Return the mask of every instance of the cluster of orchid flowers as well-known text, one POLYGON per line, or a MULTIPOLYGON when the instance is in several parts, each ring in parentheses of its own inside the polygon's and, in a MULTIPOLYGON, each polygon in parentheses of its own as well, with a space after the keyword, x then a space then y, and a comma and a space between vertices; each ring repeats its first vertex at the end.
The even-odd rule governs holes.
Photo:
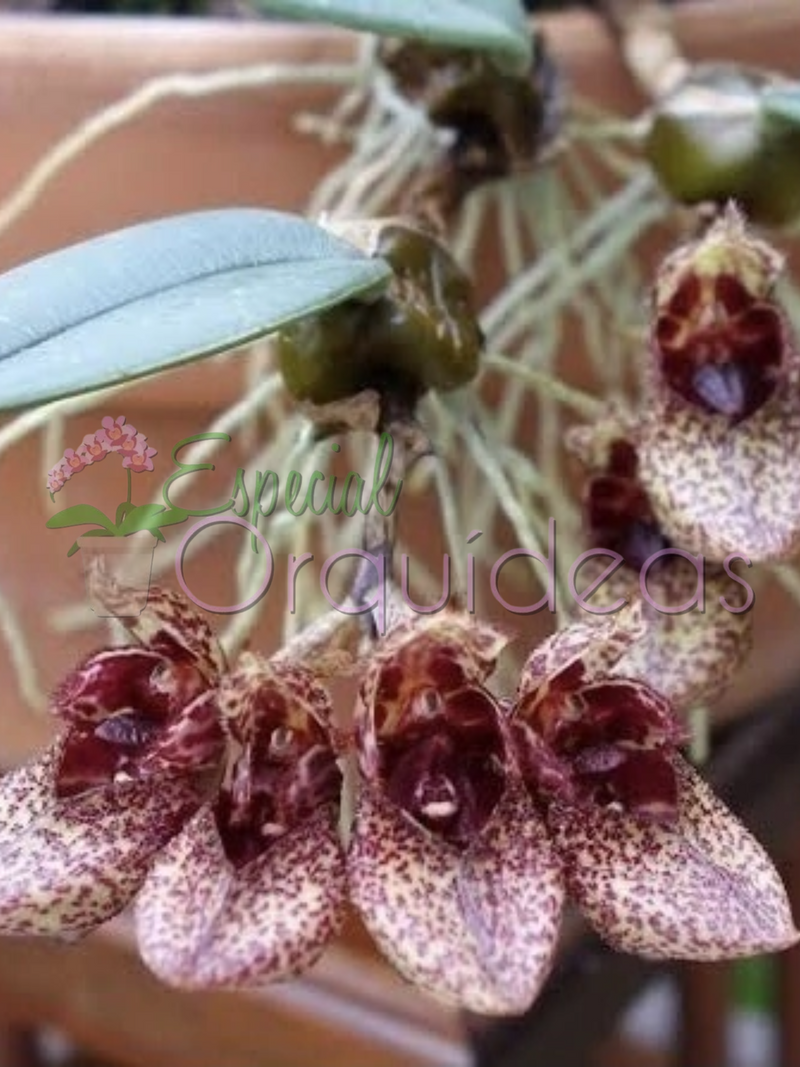
POLYGON ((102 419, 101 429, 85 436, 77 449, 67 448, 62 458, 49 472, 47 478, 47 487, 51 494, 57 493, 73 475, 78 474, 88 466, 102 461, 110 453, 122 454, 123 467, 135 472, 154 471, 152 457, 157 454, 157 450, 148 446, 146 435, 137 432, 135 427, 122 416, 115 418, 107 416, 102 419))
MULTIPOLYGON (((671 703, 645 681, 624 673, 632 651, 647 635, 648 624, 635 605, 600 623, 577 623, 551 636, 527 658, 516 692, 505 698, 490 686, 506 637, 460 612, 402 617, 368 652, 354 646, 347 666, 361 681, 350 729, 336 725, 326 665, 345 661, 291 645, 269 659, 247 652, 229 664, 204 619, 179 594, 155 589, 142 616, 126 619, 133 643, 97 652, 65 679, 51 703, 64 729, 41 759, 7 776, 0 785, 0 932, 79 937, 134 902, 138 945, 145 963, 164 981, 183 988, 240 988, 290 978, 312 965, 340 928, 349 900, 383 951, 408 980, 442 1000, 485 1014, 519 1013, 532 1003, 550 971, 566 901, 572 900, 609 945, 653 958, 715 959, 783 950, 798 939, 782 883, 766 854, 679 754, 685 735, 671 703), (342 798, 357 777, 355 815, 342 798)), ((101 594, 124 617, 125 588, 115 584, 101 594)))
MULTIPOLYGON (((647 587, 660 611, 646 604, 651 636, 637 646, 628 665, 634 674, 643 674, 665 695, 683 705, 690 689, 698 703, 718 693, 718 676, 744 661, 752 645, 752 590, 741 576, 743 567, 792 559, 800 549, 800 504, 795 467, 800 441, 800 353, 775 289, 785 261, 771 246, 749 233, 739 212, 730 205, 701 236, 668 256, 657 275, 642 398, 635 413, 610 409, 605 417, 571 431, 567 443, 585 468, 584 513, 589 546, 616 551, 625 561, 591 596, 595 608, 609 607, 639 583, 640 570, 658 551, 672 551, 647 568, 647 587)), ((582 572, 589 580, 600 577, 609 560, 590 560, 582 572)))
MULTIPOLYGON (((551 970, 565 904, 572 902, 611 947, 651 958, 710 960, 779 951, 800 939, 780 877, 765 852, 684 759, 682 713, 727 684, 750 645, 751 614, 728 557, 754 562, 788 557, 800 549, 800 504, 791 466, 800 445, 797 351, 773 289, 783 262, 729 210, 700 238, 668 258, 658 276, 644 405, 636 417, 614 413, 573 435, 572 445, 589 470, 584 507, 591 544, 618 551, 624 562, 595 596, 629 604, 607 616, 590 615, 547 638, 525 661, 514 693, 499 693, 493 675, 507 638, 458 609, 425 616, 401 614, 382 639, 368 633, 334 656, 304 634, 269 659, 247 651, 229 663, 203 617, 179 594, 154 589, 141 616, 125 609, 131 591, 98 571, 98 594, 128 628, 132 643, 96 652, 64 680, 51 701, 63 730, 43 756, 0 781, 0 933, 82 936, 134 903, 138 947, 147 966, 169 984, 187 988, 236 988, 289 978, 311 966, 340 929, 348 904, 356 909, 380 948, 408 980, 447 1003, 485 1014, 517 1014, 533 1002, 551 970), (708 556, 706 611, 663 613, 628 594, 646 559, 666 546, 682 550, 650 571, 657 603, 681 608, 697 590, 696 558, 708 556), (328 685, 343 670, 359 679, 355 709, 334 709, 328 685)), ((104 439, 83 446, 123 452, 137 435, 123 420, 104 420, 104 439)))

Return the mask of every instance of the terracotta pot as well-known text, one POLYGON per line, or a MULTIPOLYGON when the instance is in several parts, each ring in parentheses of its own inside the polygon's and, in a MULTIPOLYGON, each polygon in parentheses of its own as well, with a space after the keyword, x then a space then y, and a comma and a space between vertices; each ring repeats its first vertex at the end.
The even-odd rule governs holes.
MULTIPOLYGON (((329 98, 323 90, 281 88, 237 93, 193 101, 170 99, 101 142, 59 176, 28 214, 0 238, 0 268, 70 242, 142 219, 205 207, 254 204, 300 211, 311 188, 337 158, 336 151, 296 134, 292 118, 298 111, 322 107, 329 98)), ((4 132, 0 163, 0 197, 14 186, 50 145, 82 119, 154 75, 280 60, 303 63, 352 55, 351 35, 273 25, 0 16, 0 127, 4 132)), ((46 666, 45 686, 50 687, 93 639, 65 637, 44 624, 52 607, 82 596, 80 563, 65 558, 70 532, 46 531, 45 491, 38 492, 40 459, 36 441, 31 440, 0 458, 0 571, 4 595, 19 608, 20 621, 46 666)), ((281 1023, 280 1005, 330 995, 331 972, 336 972, 333 1014, 340 1039, 349 1028, 342 988, 353 982, 353 1002, 386 1014, 386 1032, 364 1040, 364 1027, 352 1026, 356 1062, 390 1063, 388 1034, 401 1018, 411 1038, 393 1035, 399 1063, 459 1062, 463 1038, 454 1014, 421 1001, 375 965, 359 963, 357 977, 344 956, 333 953, 318 979, 276 995, 275 1047, 290 1048, 296 1015, 281 1023)), ((679 35, 690 57, 739 60, 789 72, 795 69, 800 16, 795 0, 730 0, 725 5, 697 2, 678 11, 679 35)), ((177 441, 204 428, 212 413, 230 403, 247 386, 244 360, 233 358, 174 371, 135 386, 124 397, 124 412, 165 456, 177 441)), ((613 43, 593 15, 581 12, 544 20, 553 51, 566 67, 577 92, 599 104, 634 113, 642 103, 620 64, 613 43)), ((774 591, 757 604, 757 649, 726 707, 743 709, 793 675, 800 617, 786 596, 774 591)), ((52 730, 47 718, 32 716, 16 697, 9 665, 2 659, 0 676, 5 692, 0 759, 10 765, 39 747, 52 730)), ((212 553, 199 561, 210 600, 223 604, 228 591, 212 553)), ((91 491, 106 503, 117 484, 107 463, 92 474, 91 491)), ((103 1026, 79 997, 67 1010, 80 1032, 103 1026)), ((130 1036, 128 1062, 146 1062, 152 1055, 145 1027, 130 1036)), ((174 1063, 191 1062, 189 1026, 174 1027, 174 1063)), ((71 419, 68 435, 76 440, 94 429, 105 409, 71 419)), ((221 461, 217 475, 227 485, 240 459, 234 447, 221 461)), ((42 976, 51 968, 50 956, 38 949, 27 961, 40 960, 42 976)), ((423 505, 408 520, 427 531, 429 524, 423 505)), ((58 1012, 60 990, 51 988, 48 1010, 58 1012)), ((13 988, 13 965, 0 983, 13 988)), ((111 1051, 110 1042, 96 1041, 99 1051, 111 1051)), ((270 639, 268 623, 256 638, 270 639)), ((226 1063, 248 1062, 246 1052, 226 1063)), ((137 971, 131 983, 146 981, 137 971)))

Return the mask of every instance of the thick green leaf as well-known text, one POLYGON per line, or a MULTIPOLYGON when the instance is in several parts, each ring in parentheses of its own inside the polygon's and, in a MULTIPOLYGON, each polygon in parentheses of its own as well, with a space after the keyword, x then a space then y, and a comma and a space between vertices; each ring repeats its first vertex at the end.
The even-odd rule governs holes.
POLYGON ((498 63, 515 71, 523 72, 529 67, 532 56, 531 35, 521 0, 255 0, 255 6, 264 12, 307 21, 316 21, 379 34, 422 40, 430 43, 483 51, 494 56, 498 63))
POLYGON ((185 521, 189 518, 191 513, 183 508, 173 507, 167 511, 160 517, 155 525, 150 527, 151 532, 156 532, 155 526, 159 528, 181 523, 185 521))
POLYGON ((298 217, 257 209, 231 209, 178 216, 134 226, 56 252, 0 275, 0 410, 30 404, 142 376, 157 370, 228 349, 342 301, 378 290, 390 277, 390 267, 381 259, 371 259, 312 223, 298 217))
POLYGON ((46 524, 48 529, 61 529, 84 524, 94 524, 102 526, 105 530, 112 531, 116 530, 114 523, 97 508, 90 505, 74 505, 63 510, 50 518, 46 524))
POLYGON ((188 518, 189 513, 183 508, 173 508, 167 509, 165 505, 146 504, 134 508, 127 513, 118 531, 119 535, 126 536, 131 533, 142 530, 149 530, 153 532, 158 528, 183 522, 188 518))

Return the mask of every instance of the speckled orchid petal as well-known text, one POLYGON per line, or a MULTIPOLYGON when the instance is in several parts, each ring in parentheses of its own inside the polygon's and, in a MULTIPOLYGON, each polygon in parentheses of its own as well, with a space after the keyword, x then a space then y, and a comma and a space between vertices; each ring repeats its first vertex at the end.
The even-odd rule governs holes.
POLYGON ((639 441, 639 475, 662 529, 673 543, 694 554, 701 554, 711 561, 723 562, 730 554, 744 555, 752 562, 787 559, 800 552, 800 484, 796 478, 797 457, 800 452, 800 406, 796 384, 791 385, 742 422, 732 424, 726 418, 683 406, 672 410, 666 406, 649 414, 642 426, 639 441))
MULTIPOLYGON (((116 712, 127 711, 153 702, 155 691, 153 681, 163 670, 166 661, 159 653, 134 645, 103 650, 92 655, 64 678, 51 699, 51 711, 68 723, 84 725, 99 724, 116 712)), ((169 703, 169 693, 163 692, 161 703, 165 710, 169 703)))
POLYGON ((556 848, 564 862, 569 893, 601 936, 616 949, 652 958, 710 960, 768 953, 787 948, 798 940, 786 894, 776 870, 760 846, 689 765, 675 755, 674 762, 678 784, 678 820, 670 825, 637 818, 609 807, 551 808, 547 818, 556 848))
POLYGON ((572 688, 593 677, 608 674, 624 654, 643 636, 645 629, 642 614, 642 606, 637 600, 622 608, 613 615, 595 618, 592 622, 577 622, 555 632, 536 647, 527 660, 521 673, 517 697, 520 701, 536 691, 541 699, 565 686, 572 688))
POLYGON ((174 836, 203 800, 196 786, 183 780, 168 780, 157 783, 127 782, 94 790, 80 797, 61 800, 56 798, 55 786, 62 745, 59 740, 35 763, 10 774, 0 784, 0 810, 4 814, 0 839, 0 864, 4 875, 0 883, 0 932, 7 934, 34 934, 72 936, 86 933, 121 911, 139 890, 154 855, 174 836))
MULTIPOLYGON (((642 614, 647 625, 640 639, 627 649, 610 672, 614 675, 642 680, 664 696, 677 708, 686 708, 717 697, 729 684, 753 646, 753 612, 741 610, 747 602, 747 589, 720 569, 707 564, 705 578, 705 611, 696 608, 677 614, 669 614, 646 602, 642 602, 642 614), (724 598, 728 607, 722 604, 720 598, 724 598)), ((675 608, 692 600, 699 581, 695 567, 682 557, 664 557, 663 562, 654 564, 647 576, 647 589, 652 602, 660 607, 675 608)), ((639 575, 623 565, 600 586, 588 601, 594 608, 615 603, 620 596, 632 596, 639 588, 639 575)), ((581 569, 581 586, 588 586, 607 567, 604 559, 589 559, 581 569)), ((587 619, 602 620, 602 616, 586 615, 587 619)))
POLYGON ((54 802, 54 781, 64 748, 64 737, 52 743, 39 758, 8 773, 0 779, 0 849, 13 842, 39 816, 50 810, 54 802))
POLYGON ((171 658, 183 656, 197 667, 209 682, 215 681, 225 669, 226 663, 221 647, 207 621, 182 593, 154 587, 149 590, 147 605, 140 615, 131 605, 131 599, 139 596, 139 591, 122 585, 99 565, 90 573, 89 582, 91 591, 113 614, 117 615, 134 638, 147 648, 171 658))
POLYGON ((143 956, 154 971, 171 984, 186 987, 234 987, 286 978, 311 965, 338 928, 346 893, 345 861, 336 830, 341 790, 341 772, 336 761, 330 699, 309 668, 286 662, 275 663, 245 652, 234 670, 225 675, 216 695, 232 744, 227 772, 212 805, 199 814, 156 863, 140 899, 137 922, 143 956))
POLYGON ((212 809, 203 809, 159 856, 136 902, 136 927, 140 952, 146 964, 165 982, 183 988, 235 988, 259 985, 292 977, 312 965, 341 926, 346 896, 345 860, 335 828, 335 812, 322 807, 245 866, 235 868, 227 858, 212 809))
POLYGON ((407 979, 444 1002, 485 1014, 518 1014, 531 1004, 550 971, 563 904, 561 871, 541 819, 524 791, 512 782, 481 833, 464 852, 457 849, 421 828, 371 786, 363 789, 348 857, 351 899, 383 952, 407 979))

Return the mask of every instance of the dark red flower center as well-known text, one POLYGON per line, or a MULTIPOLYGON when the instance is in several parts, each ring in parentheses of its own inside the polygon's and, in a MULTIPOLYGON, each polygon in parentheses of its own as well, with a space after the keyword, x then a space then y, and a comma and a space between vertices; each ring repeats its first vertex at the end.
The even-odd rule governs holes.
POLYGON ((535 693, 524 699, 516 712, 515 743, 522 749, 519 762, 528 785, 543 802, 592 803, 605 807, 611 806, 650 819, 665 821, 675 819, 677 804, 677 781, 671 758, 684 736, 667 702, 641 683, 620 679, 607 679, 579 686, 572 694, 558 689, 540 699, 535 693), (530 750, 532 738, 538 743, 531 758, 525 758, 526 745, 530 750), (541 752, 547 753, 548 759, 543 761, 541 752))
MULTIPOLYGON (((256 858, 276 840, 306 820, 322 805, 337 806, 341 795, 342 776, 328 730, 277 685, 261 681, 249 686, 244 682, 239 718, 231 720, 231 733, 239 742, 241 750, 219 795, 215 810, 218 828, 227 856, 234 865, 241 866, 256 858)), ((302 671, 294 681, 298 689, 312 684, 302 671)))
POLYGON ((735 276, 724 273, 706 280, 692 273, 681 283, 655 321, 654 342, 661 372, 666 383, 684 399, 708 412, 724 415, 736 422, 750 416, 768 400, 776 388, 781 370, 784 335, 780 313, 774 305, 753 296, 735 276))
POLYGON ((649 558, 660 551, 671 547, 671 543, 662 530, 654 514, 648 497, 637 477, 638 462, 635 447, 621 438, 611 445, 607 470, 591 478, 587 487, 584 506, 590 546, 616 552, 623 557, 627 566, 638 572, 649 558))
POLYGON ((465 846, 482 830, 503 793, 505 781, 504 743, 498 728, 498 709, 492 697, 478 686, 465 685, 461 689, 444 693, 432 688, 421 688, 409 699, 396 729, 380 739, 380 776, 388 796, 419 824, 458 846, 465 846))
POLYGON ((54 711, 69 723, 55 787, 59 796, 66 797, 118 782, 154 776, 191 773, 206 770, 219 760, 224 742, 214 693, 187 654, 172 660, 158 653, 136 646, 99 652, 65 679, 54 698, 54 711))

